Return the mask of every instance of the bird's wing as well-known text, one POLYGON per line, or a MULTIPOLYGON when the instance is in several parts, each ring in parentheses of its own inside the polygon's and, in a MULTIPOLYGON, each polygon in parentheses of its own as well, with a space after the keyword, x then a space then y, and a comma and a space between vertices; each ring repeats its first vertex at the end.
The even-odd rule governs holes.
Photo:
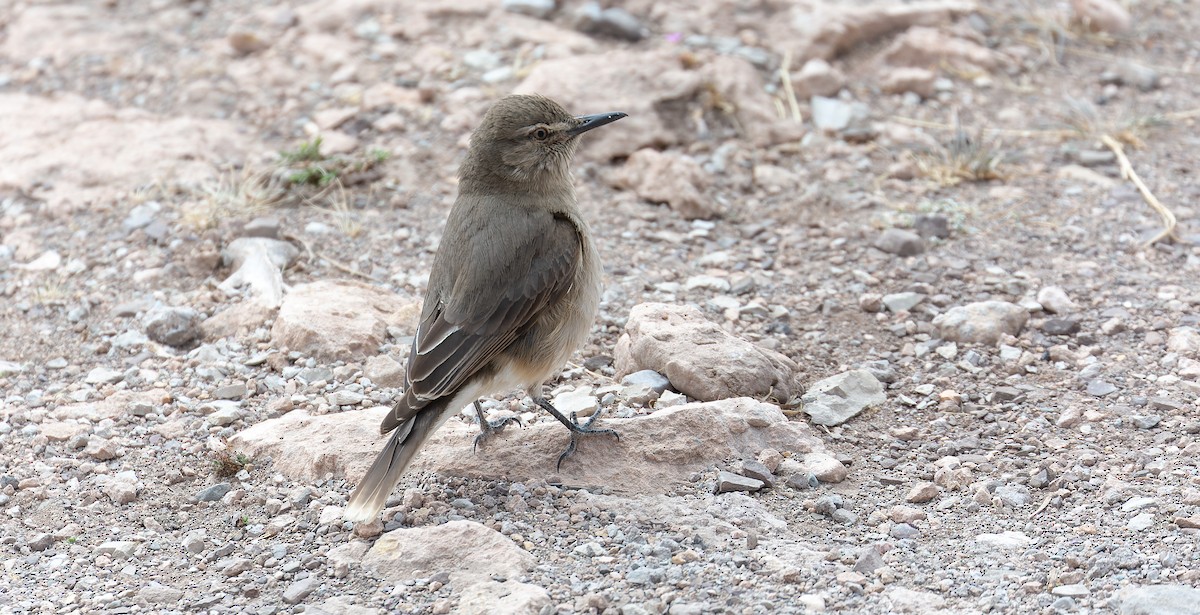
MULTIPOLYGON (((403 398, 385 418, 380 430, 386 434, 432 401, 456 393, 461 386, 524 333, 546 307, 555 303, 570 287, 581 259, 582 242, 577 227, 568 219, 543 211, 497 207, 508 217, 500 237, 493 217, 469 214, 461 224, 447 223, 447 233, 435 261, 429 292, 408 361, 407 372, 408 387, 403 398), (438 275, 440 266, 446 267, 446 275, 438 275)), ((472 210, 487 211, 476 204, 472 210)))

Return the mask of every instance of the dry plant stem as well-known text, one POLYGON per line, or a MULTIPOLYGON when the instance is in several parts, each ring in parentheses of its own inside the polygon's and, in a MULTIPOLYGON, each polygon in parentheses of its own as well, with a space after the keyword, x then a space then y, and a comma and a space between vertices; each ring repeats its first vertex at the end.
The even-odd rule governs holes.
POLYGON ((310 245, 302 239, 294 235, 286 234, 281 236, 283 239, 300 244, 304 249, 310 261, 319 258, 326 261, 336 269, 348 274, 366 279, 366 280, 381 284, 384 282, 368 274, 352 268, 330 257, 325 252, 314 251, 310 245))
POLYGON ((785 51, 779 70, 781 80, 792 119, 797 123, 801 123, 803 120, 790 78, 790 73, 791 51, 785 51))
POLYGON ((1165 238, 1180 240, 1176 234, 1177 221, 1174 213, 1160 202, 1150 190, 1135 171, 1123 150, 1123 146, 1119 142, 1109 135, 1105 134, 1100 137, 1101 142, 1109 148, 1116 156, 1123 176, 1135 185, 1145 201, 1156 211, 1163 220, 1165 228, 1144 243, 1147 247, 1165 238))

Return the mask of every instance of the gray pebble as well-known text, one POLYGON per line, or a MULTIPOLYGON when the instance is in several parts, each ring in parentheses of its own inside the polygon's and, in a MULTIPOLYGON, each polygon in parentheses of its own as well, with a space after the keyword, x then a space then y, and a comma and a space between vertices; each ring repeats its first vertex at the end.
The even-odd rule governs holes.
POLYGON ((760 480, 739 475, 731 472, 722 471, 718 473, 716 489, 716 493, 723 493, 737 491, 746 491, 751 492, 761 490, 764 486, 764 482, 760 480))
POLYGON ((903 257, 913 256, 924 252, 925 246, 921 236, 910 231, 890 227, 877 237, 873 245, 881 251, 903 257))
POLYGON ((199 502, 207 502, 218 501, 226 495, 230 491, 232 487, 230 483, 217 483, 206 488, 197 493, 196 497, 199 502))

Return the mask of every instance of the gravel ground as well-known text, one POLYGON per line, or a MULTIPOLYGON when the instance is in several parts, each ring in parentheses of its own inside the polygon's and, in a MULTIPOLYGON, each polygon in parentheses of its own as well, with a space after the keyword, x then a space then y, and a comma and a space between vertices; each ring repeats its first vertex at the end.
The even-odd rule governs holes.
MULTIPOLYGON (((969 70, 937 62, 929 94, 882 92, 896 30, 863 41, 827 58, 840 77, 831 103, 799 102, 800 124, 790 123, 779 77, 788 4, 717 2, 698 10, 678 3, 627 2, 607 23, 575 18, 585 3, 565 2, 541 19, 537 2, 396 3, 258 4, 171 1, 30 4, 0 0, 0 124, 0 345, 0 613, 404 613, 503 612, 496 602, 471 612, 467 583, 439 572, 388 581, 363 563, 380 530, 428 528, 463 519, 489 526, 535 558, 514 580, 544 589, 550 600, 515 612, 577 613, 1200 612, 1200 424, 1200 185, 1194 170, 1200 48, 1185 27, 1200 20, 1196 6, 1166 1, 1136 3, 1130 29, 1114 36, 1069 24, 1067 7, 1040 8, 1014 1, 944 19, 933 28, 1000 54, 994 65, 969 70), (804 384, 862 366, 886 383, 887 403, 815 433, 850 472, 842 481, 714 495, 719 470, 738 470, 740 460, 718 459, 666 494, 413 473, 397 489, 383 527, 353 528, 339 517, 353 484, 334 471, 307 482, 284 475, 267 459, 238 459, 225 442, 248 427, 301 408, 317 415, 387 404, 399 389, 366 376, 366 358, 316 358, 273 344, 270 317, 246 316, 224 335, 199 323, 246 300, 220 287, 231 271, 220 252, 237 236, 274 233, 299 248, 285 285, 350 277, 406 299, 420 299, 468 133, 486 105, 551 63, 618 51, 653 66, 665 50, 684 65, 739 57, 797 137, 757 140, 708 122, 709 132, 658 144, 682 165, 658 176, 672 195, 650 199, 630 176, 643 142, 606 142, 611 159, 582 152, 574 174, 605 263, 606 289, 594 334, 555 387, 611 385, 613 349, 634 304, 695 304, 728 332, 791 357, 804 384), (956 306, 987 300, 1014 302, 1030 314, 1024 327, 991 343, 949 341, 933 320, 956 306), (1102 134, 1118 137, 1136 172, 1179 220, 1178 240, 1145 244, 1161 227, 1160 219, 1121 172, 1102 134), (341 189, 286 180, 304 162, 280 158, 318 133, 341 189), (702 216, 686 208, 672 182, 697 169, 702 216), (866 118, 823 132, 824 103, 866 118)), ((724 103, 667 100, 655 108, 670 126, 703 123, 724 103)), ((397 324, 371 352, 403 360, 411 332, 397 324)))

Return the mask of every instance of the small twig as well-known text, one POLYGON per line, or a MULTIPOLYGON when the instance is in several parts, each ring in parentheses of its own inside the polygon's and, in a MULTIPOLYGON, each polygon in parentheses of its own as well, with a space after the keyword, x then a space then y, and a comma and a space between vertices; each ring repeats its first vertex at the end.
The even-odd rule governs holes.
POLYGON ((373 282, 381 284, 385 282, 371 275, 350 267, 330 257, 325 252, 317 252, 317 256, 327 261, 336 269, 348 274, 360 277, 373 282))
POLYGON ((1135 171, 1124 152, 1123 147, 1118 141, 1109 135, 1105 134, 1100 137, 1101 142, 1109 148, 1116 156, 1123 176, 1134 184, 1145 201, 1156 211, 1163 221, 1164 227, 1161 231, 1145 242, 1144 246, 1149 246, 1163 239, 1168 238, 1179 240, 1176 231, 1177 221, 1174 213, 1158 200, 1135 171))
POLYGON ((790 73, 791 51, 785 51, 779 70, 781 80, 785 93, 785 97, 793 120, 797 123, 802 123, 803 119, 795 94, 790 77, 790 73))
POLYGON ((336 269, 348 274, 366 279, 370 281, 382 284, 384 281, 350 267, 330 257, 325 252, 314 251, 310 245, 299 237, 289 234, 284 234, 280 236, 286 240, 300 244, 307 254, 310 261, 316 261, 318 258, 326 261, 336 269))

